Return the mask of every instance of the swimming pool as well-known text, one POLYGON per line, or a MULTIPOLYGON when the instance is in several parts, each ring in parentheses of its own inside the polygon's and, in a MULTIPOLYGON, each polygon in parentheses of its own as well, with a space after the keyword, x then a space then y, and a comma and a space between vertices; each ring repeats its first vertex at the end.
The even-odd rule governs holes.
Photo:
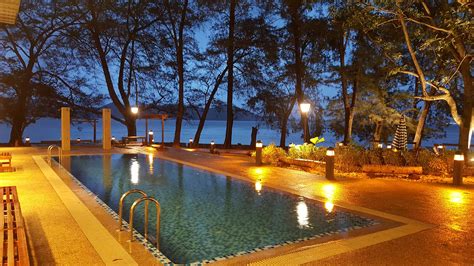
MULTIPOLYGON (((311 238, 324 236, 343 231, 374 225, 379 221, 328 205, 323 202, 315 201, 264 187, 229 177, 141 154, 115 154, 111 155, 70 156, 70 173, 111 208, 118 213, 118 202, 121 195, 130 189, 137 188, 158 199, 161 205, 160 251, 174 263, 187 263, 207 261, 228 256, 236 256, 249 251, 262 249, 311 238)), ((138 231, 143 233, 142 208, 137 210, 135 223, 138 231)), ((135 198, 131 196, 125 201, 124 216, 128 222, 128 209, 135 198)), ((152 220, 149 234, 154 236, 152 220)), ((151 220, 155 219, 153 210, 151 220)))

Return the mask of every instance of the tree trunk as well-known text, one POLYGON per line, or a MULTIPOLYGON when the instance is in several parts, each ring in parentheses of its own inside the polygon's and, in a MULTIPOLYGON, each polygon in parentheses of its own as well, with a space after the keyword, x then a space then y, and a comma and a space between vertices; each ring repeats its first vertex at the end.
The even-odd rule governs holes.
POLYGON ((255 147, 257 139, 258 129, 257 127, 252 127, 251 136, 250 148, 251 147, 255 147))
POLYGON ((431 106, 431 102, 429 102, 425 101, 424 104, 423 108, 418 119, 417 129, 416 130, 413 142, 414 142, 414 149, 416 150, 420 148, 423 134, 423 132, 425 125, 430 109, 431 106))
POLYGON ((193 147, 198 147, 200 141, 200 137, 207 117, 208 112, 210 109, 213 99, 214 99, 220 85, 227 71, 227 66, 217 77, 215 82, 214 87, 210 95, 208 100, 205 105, 203 112, 200 117, 200 120, 195 134, 193 143, 193 147))
POLYGON ((282 122, 281 129, 280 141, 280 145, 278 145, 282 148, 285 148, 286 146, 287 129, 287 125, 288 119, 284 119, 282 122))
MULTIPOLYGON (((472 124, 473 100, 473 80, 471 74, 471 69, 470 65, 469 60, 466 60, 461 64, 460 71, 463 79, 464 87, 463 105, 462 120, 462 125, 460 125, 459 148, 464 153, 466 157, 469 150, 471 129, 470 129, 472 124)), ((465 160, 466 162, 469 160, 465 160)))
MULTIPOLYGON (((304 69, 301 53, 301 33, 300 31, 301 25, 299 10, 301 3, 296 1, 289 3, 289 10, 291 17, 291 29, 293 37, 293 48, 295 64, 295 94, 299 106, 304 100, 304 95, 302 81, 303 81, 304 69)), ((303 133, 306 138, 304 141, 309 143, 310 133, 308 122, 308 116, 301 113, 301 121, 303 128, 304 132, 303 133)))
POLYGON ((12 120, 12 125, 10 134, 9 145, 12 146, 18 147, 23 145, 23 133, 25 126, 25 122, 24 118, 20 117, 20 115, 16 115, 12 120))
MULTIPOLYGON (((126 117, 125 120, 125 125, 127 126, 128 136, 137 136, 136 121, 136 119, 131 117, 126 117)), ((147 137, 146 135, 145 137, 147 137)))
POLYGON ((226 132, 224 144, 225 149, 231 148, 232 144, 232 134, 234 114, 233 113, 233 89, 234 77, 233 73, 234 55, 234 41, 235 19, 235 14, 236 0, 231 0, 229 10, 229 28, 227 50, 227 64, 228 72, 227 95, 227 117, 226 132))
POLYGON ((10 134, 9 145, 17 147, 23 145, 23 132, 26 126, 26 112, 28 97, 30 97, 28 93, 30 89, 28 84, 31 77, 30 76, 25 79, 28 80, 25 85, 24 85, 18 89, 18 101, 16 102, 15 111, 11 114, 13 115, 12 120, 12 126, 10 134))

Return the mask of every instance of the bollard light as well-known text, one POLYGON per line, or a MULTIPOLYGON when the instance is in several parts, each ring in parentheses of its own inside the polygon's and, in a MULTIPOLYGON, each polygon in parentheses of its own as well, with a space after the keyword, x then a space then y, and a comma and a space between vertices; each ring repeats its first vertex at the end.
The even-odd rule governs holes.
POLYGON ((344 146, 344 143, 343 142, 339 142, 337 145, 337 146, 342 147, 344 146))
POLYGON ((325 172, 327 180, 333 180, 334 178, 334 168, 335 162, 334 158, 335 156, 335 152, 333 148, 331 147, 329 147, 326 152, 326 172, 325 172))
POLYGON ((258 179, 255 184, 255 189, 258 194, 259 196, 262 189, 262 184, 261 179, 258 179))
POLYGON ((387 145, 387 149, 392 149, 392 145, 388 144, 390 145, 387 145))
POLYGON ((262 153, 263 143, 259 139, 256 143, 256 163, 257 165, 261 165, 262 163, 262 153))
POLYGON ((464 156, 462 152, 457 150, 454 156, 453 173, 453 185, 460 186, 458 185, 462 185, 463 181, 462 177, 462 173, 464 164, 464 156))
POLYGON ((131 109, 130 108, 132 114, 138 114, 139 110, 138 106, 132 106, 131 109))
POLYGON ((189 139, 188 148, 191 148, 193 144, 193 139, 191 138, 189 139))
POLYGON ((151 129, 148 133, 149 143, 151 145, 153 144, 154 138, 154 134, 152 130, 151 129))
POLYGON ((215 143, 213 139, 210 143, 210 153, 213 154, 215 153, 215 143))

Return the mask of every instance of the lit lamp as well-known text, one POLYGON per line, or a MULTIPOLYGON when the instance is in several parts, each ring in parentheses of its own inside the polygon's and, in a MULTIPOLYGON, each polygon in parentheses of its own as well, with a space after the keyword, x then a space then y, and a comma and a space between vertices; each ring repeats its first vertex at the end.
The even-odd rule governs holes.
POLYGON ((258 194, 259 196, 262 189, 262 184, 261 179, 258 179, 255 184, 255 189, 258 194))
POLYGON ((383 147, 383 143, 378 143, 377 147, 380 149, 384 148, 383 147))
POLYGON ((308 135, 307 136, 308 119, 307 114, 309 111, 311 106, 310 103, 306 102, 304 102, 300 104, 300 109, 304 117, 305 118, 303 122, 304 130, 304 141, 305 143, 309 142, 308 135))
POLYGON ((387 147, 387 149, 392 149, 392 145, 388 144, 387 147))
POLYGON ((76 140, 77 143, 80 143, 82 141, 80 140, 82 139, 78 138, 76 140))
POLYGON ((27 136, 25 139, 25 144, 26 146, 30 146, 31 145, 30 140, 29 136, 28 138, 27 136))
POLYGON ((256 165, 262 165, 262 154, 263 144, 261 140, 258 140, 256 143, 256 165))
POLYGON ((193 139, 191 138, 189 139, 188 148, 191 148, 193 144, 193 139))
POLYGON ((462 176, 463 167, 464 163, 464 156, 462 152, 457 150, 454 156, 453 175, 453 185, 460 186, 458 185, 462 185, 463 181, 462 176))
POLYGON ((150 145, 153 144, 153 140, 154 134, 152 130, 151 129, 148 133, 149 143, 150 145))
POLYGON ((444 146, 440 144, 441 145, 437 145, 436 147, 439 152, 442 153, 444 152, 444 146))
POLYGON ((138 114, 139 110, 138 106, 132 106, 131 109, 130 108, 132 114, 138 114))
POLYGON ((326 175, 326 179, 331 180, 335 179, 334 178, 334 169, 335 161, 334 156, 335 158, 335 152, 333 148, 331 147, 329 147, 326 152, 326 169, 325 173, 326 175))
POLYGON ((213 154, 215 153, 215 143, 213 139, 210 143, 210 153, 213 154))
POLYGON ((344 146, 344 143, 343 142, 340 142, 336 145, 340 147, 344 146))

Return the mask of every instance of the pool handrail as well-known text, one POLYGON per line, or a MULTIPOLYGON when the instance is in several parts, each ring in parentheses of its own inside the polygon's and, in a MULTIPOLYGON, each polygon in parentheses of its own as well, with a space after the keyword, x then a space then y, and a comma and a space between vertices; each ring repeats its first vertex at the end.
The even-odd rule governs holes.
POLYGON ((62 153, 62 148, 56 145, 50 145, 47 150, 48 160, 49 158, 49 162, 51 165, 52 159, 52 152, 54 148, 57 148, 58 152, 59 161, 61 164, 63 154, 62 153))
POLYGON ((122 231, 123 221, 123 203, 126 197, 134 193, 138 193, 142 195, 142 197, 146 197, 148 196, 143 190, 137 189, 133 189, 129 190, 123 194, 122 195, 119 201, 119 231, 122 231))
POLYGON ((156 247, 159 248, 159 244, 160 222, 160 214, 161 208, 159 202, 153 197, 143 197, 136 200, 135 201, 132 205, 130 209, 130 216, 129 220, 130 228, 130 240, 132 243, 133 239, 133 223, 134 211, 137 206, 143 201, 145 201, 145 227, 144 225, 145 230, 144 233, 145 239, 147 239, 148 233, 148 201, 155 203, 156 213, 156 247))

